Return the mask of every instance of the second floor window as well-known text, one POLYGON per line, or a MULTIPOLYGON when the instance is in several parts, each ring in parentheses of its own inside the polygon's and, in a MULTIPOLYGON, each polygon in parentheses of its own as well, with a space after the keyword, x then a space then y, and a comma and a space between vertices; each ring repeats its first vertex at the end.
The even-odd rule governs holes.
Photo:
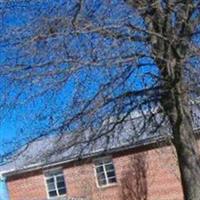
POLYGON ((56 197, 61 196, 66 194, 66 187, 65 183, 64 176, 63 172, 60 170, 55 170, 57 171, 53 171, 45 173, 45 177, 46 181, 47 190, 49 198, 54 197, 56 197))
POLYGON ((99 159, 96 161, 95 162, 95 166, 96 174, 97 178, 98 186, 102 187, 103 186, 107 186, 113 184, 117 182, 116 177, 114 165, 111 158, 102 158, 104 159, 99 159))

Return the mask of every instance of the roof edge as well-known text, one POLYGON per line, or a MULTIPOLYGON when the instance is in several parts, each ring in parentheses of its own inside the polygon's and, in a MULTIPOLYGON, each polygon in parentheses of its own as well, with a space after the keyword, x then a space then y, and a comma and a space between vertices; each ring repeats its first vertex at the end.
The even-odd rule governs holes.
POLYGON ((6 171, 4 171, 0 172, 0 175, 6 177, 10 177, 14 175, 18 175, 29 172, 34 171, 35 171, 52 167, 55 167, 59 165, 68 164, 81 159, 82 160, 89 158, 93 158, 101 155, 107 153, 107 154, 118 153, 118 152, 133 149, 135 149, 142 146, 146 146, 164 142, 165 142, 172 138, 168 136, 155 136, 157 137, 153 137, 150 139, 145 139, 141 141, 137 142, 132 145, 125 145, 119 148, 115 148, 113 149, 95 152, 94 153, 83 156, 79 156, 69 159, 63 159, 62 161, 49 163, 47 164, 42 163, 38 163, 31 165, 28 166, 22 169, 17 170, 13 169, 6 171))
MULTIPOLYGON (((170 135, 167 135, 163 136, 155 136, 150 139, 144 139, 131 145, 125 145, 118 148, 107 150, 95 152, 91 154, 86 155, 81 157, 82 156, 77 156, 73 158, 69 159, 63 158, 63 160, 62 161, 54 162, 46 164, 42 163, 38 163, 30 165, 25 168, 17 170, 13 169, 6 171, 4 171, 0 172, 0 176, 7 177, 5 178, 10 177, 14 175, 18 175, 29 172, 48 168, 53 167, 55 167, 59 165, 68 164, 81 159, 82 160, 89 158, 93 158, 101 155, 107 153, 107 154, 118 153, 118 152, 128 150, 135 149, 142 146, 146 146, 163 143, 164 142, 169 144, 169 142, 172 138, 173 139, 170 135)), ((200 137, 200 127, 194 129, 194 133, 199 137, 200 137)))

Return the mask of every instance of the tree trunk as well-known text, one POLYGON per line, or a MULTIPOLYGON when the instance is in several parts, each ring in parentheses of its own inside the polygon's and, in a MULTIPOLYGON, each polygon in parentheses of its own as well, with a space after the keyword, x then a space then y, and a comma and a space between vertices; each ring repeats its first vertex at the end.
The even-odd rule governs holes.
POLYGON ((175 127, 173 131, 174 139, 174 143, 176 150, 178 159, 179 169, 180 169, 182 185, 184 194, 185 200, 199 200, 200 198, 200 173, 199 158, 199 154, 198 145, 190 122, 186 113, 184 114, 183 112, 182 116, 182 120, 179 125, 179 127, 175 127))
POLYGON ((188 102, 187 96, 180 88, 182 87, 172 88, 169 99, 166 99, 167 104, 164 104, 164 108, 169 118, 170 122, 172 126, 173 142, 177 153, 178 161, 181 177, 182 186, 184 194, 184 200, 200 200, 200 170, 199 153, 199 149, 197 141, 195 135, 193 131, 192 123, 191 114, 188 102), (172 109, 169 109, 169 102, 171 103, 172 109))
POLYGON ((184 195, 184 199, 187 200, 199 200, 200 198, 200 172, 199 161, 198 146, 193 133, 191 129, 191 127, 188 123, 187 120, 183 120, 181 124, 180 129, 175 132, 174 133, 174 138, 175 136, 174 143, 178 158, 178 162, 181 175, 181 178, 184 195))

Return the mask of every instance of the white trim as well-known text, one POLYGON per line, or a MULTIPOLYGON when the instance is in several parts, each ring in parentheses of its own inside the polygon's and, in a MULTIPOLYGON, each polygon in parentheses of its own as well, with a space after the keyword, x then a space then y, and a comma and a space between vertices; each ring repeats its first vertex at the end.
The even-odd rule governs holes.
POLYGON ((49 196, 47 184, 45 175, 43 173, 43 178, 45 186, 46 195, 49 200, 49 196))

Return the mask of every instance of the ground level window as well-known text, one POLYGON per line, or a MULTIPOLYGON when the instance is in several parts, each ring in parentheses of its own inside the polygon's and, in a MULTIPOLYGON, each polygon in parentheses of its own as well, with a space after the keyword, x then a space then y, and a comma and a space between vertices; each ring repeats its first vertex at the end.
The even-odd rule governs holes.
POLYGON ((95 161, 95 166, 96 174, 97 178, 98 186, 104 186, 112 184, 117 182, 116 177, 114 165, 111 158, 102 158, 104 159, 99 159, 95 161))
POLYGON ((61 196, 66 194, 66 186, 64 178, 64 175, 62 171, 60 170, 54 170, 56 171, 51 171, 45 172, 45 176, 47 188, 48 196, 50 197, 54 197, 61 196))

